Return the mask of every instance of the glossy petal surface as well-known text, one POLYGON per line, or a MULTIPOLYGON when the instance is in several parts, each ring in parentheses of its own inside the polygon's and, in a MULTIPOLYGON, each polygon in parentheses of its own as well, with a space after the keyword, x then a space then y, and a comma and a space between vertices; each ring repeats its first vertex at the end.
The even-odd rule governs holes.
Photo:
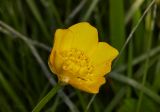
POLYGON ((99 91, 100 86, 105 83, 105 79, 104 75, 111 71, 111 64, 118 54, 118 51, 114 48, 108 44, 104 42, 98 42, 98 33, 96 29, 88 23, 86 22, 82 22, 72 26, 67 29, 60 29, 56 30, 56 32, 54 38, 53 48, 50 55, 49 60, 49 64, 51 71, 57 75, 59 80, 60 81, 64 83, 70 84, 72 86, 83 91, 91 93, 98 93, 99 91))

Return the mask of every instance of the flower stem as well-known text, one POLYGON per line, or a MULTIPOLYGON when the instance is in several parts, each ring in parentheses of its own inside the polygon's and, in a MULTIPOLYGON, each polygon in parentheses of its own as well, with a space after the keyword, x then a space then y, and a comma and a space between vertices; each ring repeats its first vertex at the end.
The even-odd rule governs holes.
POLYGON ((58 82, 49 92, 40 102, 36 105, 32 111, 33 112, 40 112, 40 111, 51 98, 56 94, 61 87, 61 86, 58 82))

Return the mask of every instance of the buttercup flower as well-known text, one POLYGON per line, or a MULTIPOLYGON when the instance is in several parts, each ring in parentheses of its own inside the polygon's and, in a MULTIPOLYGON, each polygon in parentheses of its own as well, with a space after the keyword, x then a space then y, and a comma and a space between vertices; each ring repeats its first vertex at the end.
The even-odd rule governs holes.
POLYGON ((114 48, 108 44, 104 42, 98 42, 98 34, 97 29, 86 22, 82 22, 72 26, 67 29, 60 29, 56 30, 54 38, 54 44, 49 59, 49 66, 53 73, 55 73, 58 77, 59 81, 69 84, 74 87, 87 92, 92 93, 98 93, 99 91, 99 87, 103 84, 105 83, 105 79, 104 75, 111 71, 111 63, 116 56, 118 55, 118 51, 114 48))

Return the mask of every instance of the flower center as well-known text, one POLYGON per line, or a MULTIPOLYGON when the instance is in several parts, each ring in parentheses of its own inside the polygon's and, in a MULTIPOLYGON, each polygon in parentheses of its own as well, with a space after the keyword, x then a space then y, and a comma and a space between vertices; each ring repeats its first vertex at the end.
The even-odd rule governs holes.
POLYGON ((93 66, 90 61, 89 57, 82 51, 74 48, 71 49, 66 51, 61 52, 61 54, 64 60, 64 62, 62 66, 62 69, 71 73, 79 75, 87 75, 92 73, 94 67, 93 66))

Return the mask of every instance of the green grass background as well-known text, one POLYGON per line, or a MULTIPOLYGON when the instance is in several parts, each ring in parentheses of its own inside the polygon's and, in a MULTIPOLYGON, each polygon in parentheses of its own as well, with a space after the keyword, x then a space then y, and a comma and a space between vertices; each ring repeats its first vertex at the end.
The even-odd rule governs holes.
POLYGON ((50 71, 47 64, 49 55, 53 40, 53 34, 57 28, 65 28, 81 21, 88 21, 99 30, 99 40, 107 42, 116 48, 120 51, 120 55, 113 63, 112 72, 106 77, 107 83, 100 88, 100 92, 96 96, 80 91, 69 86, 65 87, 52 98, 43 109, 42 112, 82 112, 86 111, 91 112, 158 112, 160 109, 160 0, 1 0, 0 3, 0 112, 31 112, 36 105, 48 92, 54 86, 57 81, 57 78, 50 71))

